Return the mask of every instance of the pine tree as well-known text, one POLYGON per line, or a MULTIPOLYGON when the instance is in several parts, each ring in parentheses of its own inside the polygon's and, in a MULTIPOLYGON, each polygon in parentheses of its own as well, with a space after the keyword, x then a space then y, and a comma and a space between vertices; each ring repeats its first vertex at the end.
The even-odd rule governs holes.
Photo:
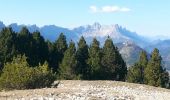
POLYGON ((76 69, 77 70, 77 74, 83 75, 82 76, 83 79, 88 79, 88 68, 87 64, 88 54, 88 45, 87 45, 85 40, 83 36, 82 36, 79 41, 78 44, 78 49, 76 53, 76 58, 78 61, 78 65, 76 69))
POLYGON ((59 72, 58 70, 59 74, 59 77, 57 78, 62 79, 70 80, 73 79, 77 79, 78 77, 77 78, 75 69, 77 66, 76 54, 76 50, 75 45, 73 41, 71 41, 69 45, 69 48, 65 51, 63 60, 62 61, 62 62, 59 67, 59 72))
POLYGON ((53 65, 54 69, 53 67, 54 71, 57 71, 58 67, 62 60, 64 56, 64 52, 66 51, 68 46, 67 43, 65 35, 62 33, 58 36, 60 37, 55 41, 54 45, 55 49, 54 47, 55 51, 55 53, 53 53, 57 55, 54 57, 58 57, 56 58, 52 58, 57 60, 56 61, 56 62, 54 66, 53 65))
POLYGON ((125 80, 125 76, 127 72, 127 68, 125 63, 120 54, 119 53, 118 49, 114 46, 113 41, 112 42, 111 38, 108 37, 108 38, 105 42, 102 52, 102 63, 103 75, 103 79, 114 80, 123 80, 121 81, 125 80))
MULTIPOLYGON (((47 60, 49 64, 49 67, 54 68, 56 68, 56 62, 57 54, 55 53, 57 53, 55 49, 54 43, 53 43, 48 40, 47 39, 46 43, 48 47, 48 56, 47 60)), ((57 70, 52 70, 55 71, 57 70)))
POLYGON ((48 48, 47 44, 46 44, 44 39, 41 35, 40 32, 36 31, 38 32, 34 32, 32 33, 33 37, 33 43, 32 50, 31 55, 32 53, 31 58, 31 65, 35 66, 39 64, 39 63, 43 64, 45 61, 46 59, 47 61, 48 53, 48 48))
POLYGON ((11 58, 17 54, 16 45, 17 44, 16 41, 16 33, 12 31, 12 28, 5 27, 7 28, 2 29, 0 33, 0 71, 3 67, 3 65, 4 63, 12 60, 11 58))
POLYGON ((159 50, 158 49, 154 49, 154 51, 152 53, 150 61, 149 61, 147 66, 145 70, 145 79, 146 79, 145 83, 149 85, 156 86, 160 86, 164 87, 165 83, 166 83, 164 79, 163 75, 165 72, 165 70, 163 68, 161 63, 162 59, 159 53, 159 50))
POLYGON ((141 77, 140 82, 141 84, 145 83, 145 81, 144 72, 146 68, 148 63, 148 59, 146 51, 142 51, 140 54, 139 60, 139 64, 140 68, 139 66, 141 72, 139 73, 141 73, 141 77))
POLYGON ((144 51, 143 50, 140 54, 139 59, 139 61, 134 64, 134 65, 129 68, 127 76, 127 80, 128 82, 137 83, 143 84, 144 82, 144 71, 147 66, 148 61, 146 52, 144 51))
POLYGON ((88 78, 94 80, 101 79, 101 76, 99 75, 103 74, 101 72, 101 51, 99 41, 98 42, 96 38, 94 38, 92 44, 90 46, 89 50, 89 54, 88 63, 87 61, 89 68, 89 75, 91 76, 88 78))
POLYGON ((19 54, 24 55, 24 53, 27 57, 27 60, 29 64, 31 64, 31 60, 33 45, 33 39, 32 35, 27 28, 28 27, 23 27, 19 33, 16 35, 18 35, 17 38, 17 49, 19 53, 19 54))
POLYGON ((127 77, 127 81, 133 83, 141 83, 142 76, 140 75, 142 75, 141 66, 139 63, 136 63, 128 69, 127 77))
POLYGON ((125 81, 127 73, 127 68, 126 64, 118 50, 117 46, 116 48, 116 52, 115 50, 116 58, 116 65, 117 65, 116 69, 116 73, 117 75, 116 80, 121 81, 125 81))

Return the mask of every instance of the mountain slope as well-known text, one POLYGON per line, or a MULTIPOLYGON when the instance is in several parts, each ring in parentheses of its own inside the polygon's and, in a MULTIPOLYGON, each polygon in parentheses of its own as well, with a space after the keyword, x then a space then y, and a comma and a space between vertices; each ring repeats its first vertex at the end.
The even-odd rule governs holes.
POLYGON ((102 41, 101 43, 103 43, 103 41, 101 40, 104 40, 109 36, 113 39, 114 43, 119 43, 128 41, 133 42, 134 42, 139 45, 142 46, 147 42, 142 36, 137 35, 137 33, 128 31, 126 28, 122 28, 122 27, 116 24, 117 25, 100 25, 99 23, 95 23, 92 25, 87 25, 78 27, 73 29, 74 32, 79 33, 79 35, 83 35, 85 38, 90 39, 94 37, 95 37, 100 41, 102 41))
POLYGON ((79 40, 78 39, 78 38, 77 34, 73 31, 66 28, 59 27, 54 25, 47 25, 40 28, 40 30, 41 34, 45 37, 44 38, 49 40, 54 41, 56 40, 60 33, 64 33, 66 36, 68 41, 72 40, 71 39, 75 41, 79 40))
MULTIPOLYGON (((29 31, 32 32, 37 31, 37 30, 41 32, 41 33, 44 37, 46 39, 53 41, 58 37, 60 33, 64 33, 68 39, 69 40, 79 41, 77 40, 82 36, 84 36, 87 40, 89 44, 94 37, 95 37, 103 44, 105 39, 109 36, 113 39, 114 43, 126 42, 127 41, 133 42, 139 45, 140 46, 142 46, 147 43, 146 39, 134 32, 131 32, 125 28, 123 28, 120 26, 116 24, 117 25, 100 25, 99 23, 95 23, 92 25, 86 25, 74 28, 75 29, 70 29, 57 26, 53 25, 46 25, 42 27, 39 27, 35 25, 19 25, 16 23, 14 23, 9 25, 14 31, 18 32, 22 29, 21 28, 25 26, 28 27, 29 31)), ((0 29, 6 26, 1 22, 0 25, 0 29)))
POLYGON ((141 48, 140 47, 133 43, 127 42, 123 42, 125 43, 119 43, 115 45, 118 47, 119 51, 126 63, 128 67, 132 66, 133 64, 139 60, 139 56, 141 52, 141 51, 145 50, 141 48))
POLYGON ((170 70, 170 40, 163 40, 161 41, 162 40, 155 42, 152 44, 144 48, 149 52, 151 52, 154 48, 158 48, 162 57, 163 61, 163 65, 165 65, 165 68, 168 70, 170 70))
POLYGON ((19 25, 16 23, 12 23, 14 24, 10 24, 9 27, 13 27, 12 28, 15 32, 19 32, 22 28, 23 27, 25 27, 26 26, 30 32, 40 31, 41 35, 47 40, 54 41, 56 40, 60 33, 64 33, 66 36, 69 42, 72 38, 72 40, 78 40, 78 38, 77 34, 73 32, 73 31, 66 28, 59 27, 54 25, 46 25, 42 27, 39 27, 35 25, 19 25))

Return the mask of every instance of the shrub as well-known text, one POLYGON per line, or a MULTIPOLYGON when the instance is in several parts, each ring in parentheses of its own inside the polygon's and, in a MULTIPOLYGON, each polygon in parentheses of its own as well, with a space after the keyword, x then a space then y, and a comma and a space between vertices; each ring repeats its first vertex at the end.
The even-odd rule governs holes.
POLYGON ((47 62, 46 62, 42 65, 37 66, 39 67, 32 68, 32 77, 30 78, 32 78, 30 82, 29 83, 29 87, 33 88, 37 88, 50 87, 51 85, 54 81, 56 76, 54 76, 56 75, 51 72, 53 71, 49 69, 47 62))
POLYGON ((30 67, 26 60, 25 54, 24 56, 18 55, 20 56, 14 57, 12 62, 9 62, 5 64, 3 69, 2 72, 0 79, 0 88, 3 89, 7 90, 16 89, 25 89, 40 88, 47 87, 51 85, 51 83, 53 83, 55 79, 55 77, 51 70, 48 68, 48 64, 46 62, 44 65, 40 65, 37 67, 30 67))

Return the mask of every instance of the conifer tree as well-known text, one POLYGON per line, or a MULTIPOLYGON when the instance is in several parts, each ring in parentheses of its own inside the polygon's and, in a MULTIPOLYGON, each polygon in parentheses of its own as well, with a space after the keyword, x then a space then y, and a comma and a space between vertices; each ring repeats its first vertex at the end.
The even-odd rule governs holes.
POLYGON ((127 72, 127 70, 126 65, 118 51, 118 49, 114 46, 113 42, 109 36, 108 38, 105 42, 102 52, 102 71, 104 71, 103 74, 103 79, 114 80, 123 80, 121 81, 125 80, 125 76, 127 72))
POLYGON ((116 58, 116 65, 117 65, 116 69, 116 73, 117 75, 116 80, 121 81, 125 81, 127 73, 127 68, 126 64, 118 50, 117 46, 116 48, 116 52, 115 50, 116 58))
POLYGON ((101 79, 101 76, 99 75, 103 74, 101 72, 101 51, 99 41, 98 42, 96 38, 94 38, 92 43, 89 48, 89 54, 88 63, 87 61, 89 68, 89 75, 90 75, 89 79, 96 80, 97 79, 101 79))
MULTIPOLYGON (((54 68, 56 68, 56 64, 57 60, 56 62, 57 55, 56 53, 57 53, 55 49, 54 43, 50 42, 52 41, 47 40, 46 43, 48 47, 48 56, 47 60, 49 64, 49 67, 54 68)), ((57 70, 52 70, 55 71, 57 70)))
POLYGON ((146 68, 148 63, 148 59, 146 51, 142 51, 140 54, 139 61, 139 65, 140 67, 139 66, 140 70, 141 75, 140 73, 141 77, 140 82, 142 84, 144 84, 145 79, 144 74, 144 72, 146 68))
POLYGON ((73 79, 77 79, 75 68, 77 67, 76 52, 76 50, 75 45, 73 41, 71 41, 67 50, 65 51, 63 60, 62 61, 59 67, 59 72, 58 70, 59 74, 59 77, 57 78, 62 79, 70 80, 73 79))
POLYGON ((140 67, 139 63, 136 63, 128 69, 127 77, 127 81, 133 83, 140 83, 142 78, 142 76, 140 75, 142 75, 141 71, 142 73, 141 69, 141 65, 140 67))
POLYGON ((12 31, 12 28, 11 28, 5 27, 7 28, 2 29, 0 33, 0 71, 2 68, 4 63, 12 60, 13 56, 15 56, 17 52, 16 47, 16 43, 17 45, 16 40, 16 33, 12 31))
POLYGON ((30 56, 31 50, 29 49, 32 49, 33 40, 32 42, 33 39, 31 34, 27 28, 25 27, 24 26, 18 34, 18 42, 17 40, 18 45, 17 48, 18 46, 17 50, 18 48, 19 53, 24 54, 28 57, 30 56))
POLYGON ((33 43, 32 50, 31 55, 32 53, 31 58, 31 65, 33 65, 34 66, 39 64, 39 63, 43 64, 45 61, 46 59, 47 61, 48 53, 48 48, 47 44, 46 44, 44 39, 41 35, 40 32, 36 31, 38 32, 34 32, 32 33, 33 37, 33 43))
POLYGON ((19 33, 17 35, 17 49, 19 54, 24 55, 24 53, 27 57, 27 60, 30 65, 31 63, 31 58, 33 46, 33 39, 32 35, 27 28, 28 27, 23 27, 19 33))
POLYGON ((56 61, 56 62, 53 69, 56 71, 57 71, 58 67, 62 60, 64 56, 64 53, 67 49, 68 44, 67 46, 66 36, 62 33, 61 33, 58 38, 55 42, 54 45, 55 49, 55 53, 53 53, 57 55, 54 57, 58 57, 56 58, 52 58, 57 60, 56 61))
POLYGON ((143 84, 144 82, 144 71, 147 66, 148 61, 146 52, 144 51, 143 50, 140 54, 139 61, 134 64, 134 65, 129 68, 127 76, 127 80, 128 82, 137 83, 143 84))
POLYGON ((160 86, 164 87, 166 83, 166 79, 165 81, 163 75, 166 71, 163 69, 162 65, 161 60, 162 62, 162 59, 159 53, 159 50, 158 49, 154 49, 154 51, 152 53, 150 61, 149 61, 147 66, 145 70, 145 79, 146 79, 145 83, 149 85, 156 86, 160 86))
POLYGON ((83 36, 82 36, 79 41, 78 44, 78 49, 76 53, 76 58, 78 61, 78 65, 76 69, 77 70, 77 74, 83 75, 82 76, 83 79, 88 79, 88 68, 87 64, 88 54, 88 45, 87 45, 85 40, 83 36))

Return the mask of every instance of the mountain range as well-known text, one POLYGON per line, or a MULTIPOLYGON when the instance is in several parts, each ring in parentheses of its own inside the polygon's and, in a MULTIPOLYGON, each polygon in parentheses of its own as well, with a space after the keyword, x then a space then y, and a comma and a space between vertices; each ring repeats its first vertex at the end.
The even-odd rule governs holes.
MULTIPOLYGON (((154 48, 158 48, 159 49, 163 59, 163 63, 168 70, 170 70, 170 66, 168 66, 170 63, 170 40, 158 40, 150 41, 153 40, 153 39, 138 35, 136 32, 132 32, 125 28, 117 24, 113 25, 102 25, 98 23, 95 23, 91 25, 85 25, 77 27, 76 27, 72 29, 61 27, 54 25, 47 25, 40 27, 39 27, 35 25, 18 25, 17 23, 13 23, 9 25, 8 26, 11 27, 15 32, 19 32, 23 26, 26 26, 29 30, 30 32, 39 31, 40 31, 42 35, 46 40, 55 41, 59 35, 60 33, 64 33, 66 36, 68 41, 72 40, 76 42, 78 42, 79 38, 82 36, 84 36, 88 44, 90 44, 93 38, 96 37, 100 42, 101 46, 103 45, 105 40, 108 36, 113 39, 113 41, 118 48, 123 57, 127 64, 129 66, 133 65, 138 59, 139 58, 139 54, 142 50, 146 50, 148 53, 149 55, 154 48)), ((0 30, 7 25, 2 24, 4 23, 2 22, 0 22, 0 30)))

